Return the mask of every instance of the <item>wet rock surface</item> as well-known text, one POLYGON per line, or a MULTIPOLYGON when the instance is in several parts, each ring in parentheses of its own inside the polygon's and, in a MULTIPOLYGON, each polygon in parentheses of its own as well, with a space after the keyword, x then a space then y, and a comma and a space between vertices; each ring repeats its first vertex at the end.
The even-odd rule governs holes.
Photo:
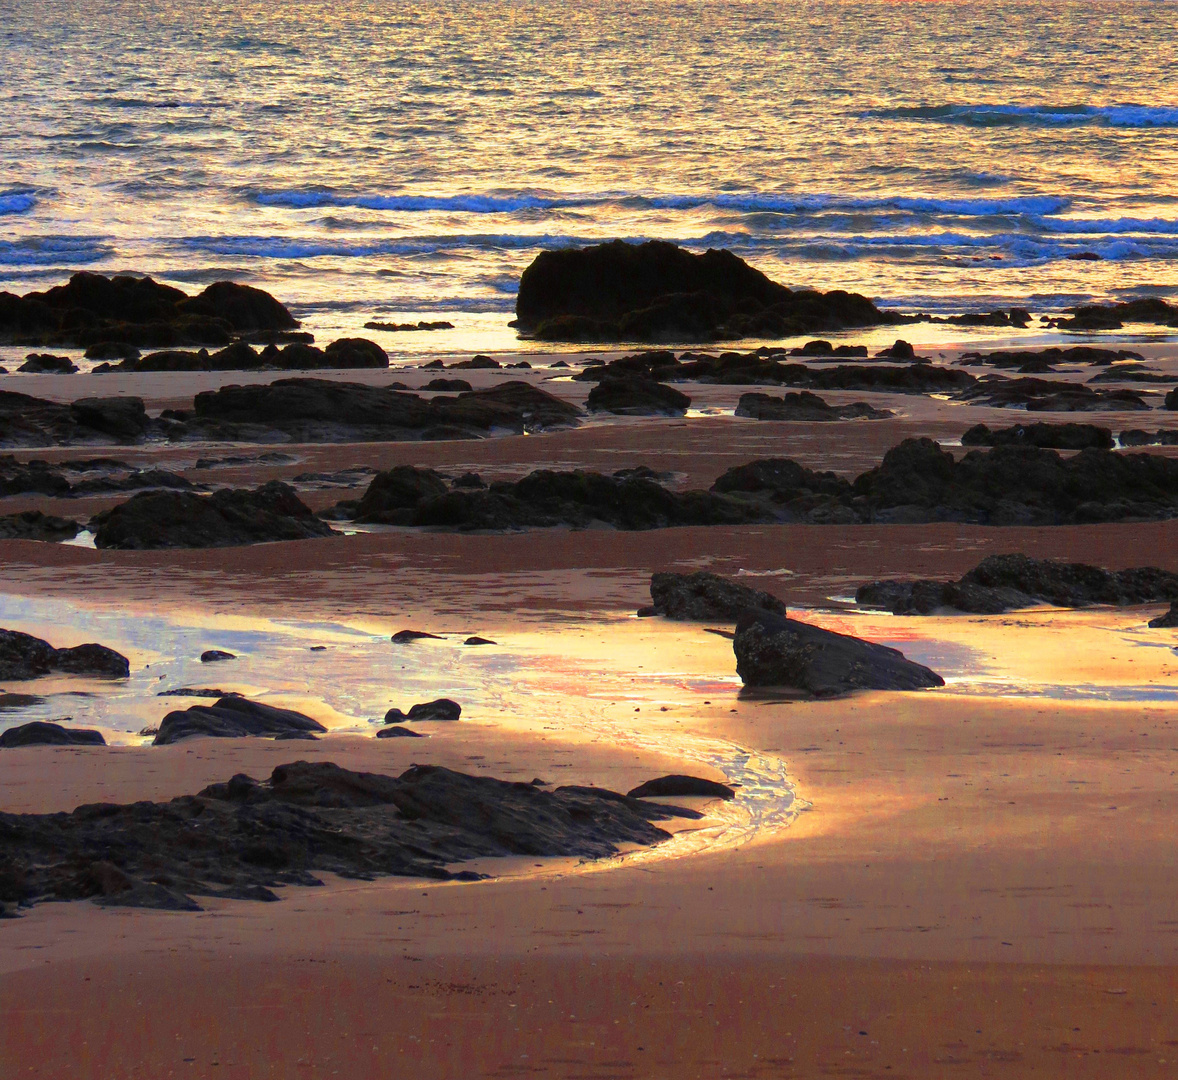
POLYGON ((1050 320, 1047 325, 1052 328, 1076 331, 1109 330, 1122 328, 1125 323, 1142 323, 1169 326, 1178 326, 1178 308, 1159 298, 1154 297, 1107 305, 1082 305, 1066 309, 1066 317, 1050 320))
POLYGON ((976 614, 995 614, 1045 603, 1058 607, 1080 608, 1096 604, 1131 605, 1178 599, 1178 574, 1152 567, 1110 571, 1091 565, 1033 558, 1019 554, 990 556, 956 581, 914 580, 889 580, 869 583, 857 589, 856 602, 862 607, 886 610, 898 615, 926 615, 945 608, 976 614))
POLYGON ((0 292, 0 343, 88 348, 109 343, 108 351, 122 351, 135 346, 226 345, 235 338, 292 331, 299 325, 284 306, 262 290, 229 282, 216 282, 195 296, 187 296, 182 290, 156 282, 149 277, 113 276, 84 272, 74 274, 66 284, 21 296, 0 292))
POLYGON ((453 722, 460 719, 462 712, 461 704, 447 698, 441 698, 432 701, 413 705, 406 714, 397 708, 390 708, 384 718, 384 724, 396 724, 404 722, 431 721, 453 722))
POLYGON ((734 415, 761 420, 816 422, 856 419, 887 419, 895 414, 888 410, 878 410, 863 401, 842 405, 831 405, 819 396, 807 391, 788 393, 781 398, 759 393, 743 394, 740 398, 734 415))
POLYGON ((1024 408, 1028 411, 1051 412, 1108 411, 1143 411, 1152 408, 1137 391, 1126 389, 1094 390, 1088 385, 1057 380, 1047 380, 1030 377, 1013 379, 994 374, 985 376, 960 396, 976 405, 1006 408, 1024 408))
POLYGON ((1115 443, 1110 429, 1094 425, 1072 423, 1056 424, 1040 422, 1034 424, 1016 425, 1001 429, 991 429, 984 424, 975 425, 964 433, 961 440, 963 446, 1004 446, 1009 445, 1078 450, 1091 447, 1111 450, 1115 443))
POLYGON ((129 660, 116 651, 94 642, 67 648, 55 648, 46 641, 22 632, 3 629, 0 633, 0 679, 9 680, 32 679, 53 673, 74 674, 108 678, 126 678, 129 674, 129 660))
POLYGON ((170 712, 161 721, 152 745, 166 745, 197 736, 225 738, 254 737, 279 737, 294 734, 322 732, 327 730, 321 723, 299 712, 251 701, 239 695, 227 695, 218 699, 211 705, 194 705, 187 709, 170 712))
POLYGON ((748 608, 768 611, 784 616, 786 612, 786 605, 771 594, 709 572, 700 571, 692 573, 659 572, 652 575, 650 586, 652 605, 639 614, 659 615, 675 620, 704 622, 729 619, 734 621, 748 608))
MULTIPOLYGON (((0 733, 0 749, 42 745, 57 746, 106 746, 105 739, 98 730, 69 728, 53 722, 34 721, 25 724, 9 728, 0 733)), ((2 855, 0 857, 0 876, 3 872, 2 855)))
POLYGON ((859 690, 888 690, 907 691, 944 686, 944 680, 929 668, 906 659, 900 651, 769 613, 748 611, 737 622, 733 644, 738 673, 746 687, 784 690, 815 698, 831 697, 859 690))
POLYGON ((514 856, 601 858, 616 854, 621 844, 653 845, 670 835, 654 823, 677 817, 698 818, 694 811, 645 801, 598 788, 566 787, 546 791, 542 786, 471 776, 435 766, 417 764, 397 777, 346 770, 330 762, 295 761, 275 768, 266 782, 241 774, 170 802, 85 805, 68 814, 0 814, 0 902, 89 899, 110 905, 196 908, 193 895, 276 901, 276 886, 320 884, 316 872, 368 880, 393 875, 445 880, 476 878, 470 871, 451 871, 447 866, 479 858, 514 856))
POLYGON ((607 412, 618 415, 647 416, 682 416, 690 406, 691 398, 666 384, 647 377, 633 376, 624 378, 606 378, 597 383, 588 395, 587 406, 590 412, 607 412))
POLYGON ((334 532, 326 522, 317 518, 288 485, 276 480, 255 489, 222 489, 208 496, 185 492, 160 491, 139 493, 120 505, 96 515, 90 522, 98 549, 206 548, 324 537, 334 532))
POLYGON ((726 784, 688 775, 672 774, 647 781, 627 793, 632 798, 669 797, 685 797, 692 796, 709 797, 730 800, 735 797, 735 790, 726 784))
POLYGON ((897 315, 881 311, 865 297, 845 292, 794 291, 777 284, 727 250, 710 250, 699 256, 660 240, 637 244, 615 241, 590 247, 541 252, 523 273, 517 298, 516 326, 542 340, 587 341, 713 341, 751 336, 774 337, 900 322, 897 315))

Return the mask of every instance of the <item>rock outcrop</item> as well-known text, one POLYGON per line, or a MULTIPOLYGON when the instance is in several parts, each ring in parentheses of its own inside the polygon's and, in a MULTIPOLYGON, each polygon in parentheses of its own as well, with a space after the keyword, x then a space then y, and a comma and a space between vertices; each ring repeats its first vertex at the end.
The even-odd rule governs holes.
POLYGON ((1075 450, 1088 448, 1113 449, 1114 443, 1111 429, 1089 424, 1068 423, 1058 424, 1039 422, 993 430, 984 424, 975 425, 964 433, 961 440, 963 446, 1001 446, 1010 445, 1075 450))
POLYGON ((783 421, 818 422, 855 419, 886 419, 895 415, 890 410, 878 410, 865 402, 857 402, 844 405, 831 405, 819 396, 807 391, 788 393, 781 398, 759 393, 749 393, 741 395, 734 415, 760 420, 783 421))
POLYGON ((31 353, 17 369, 17 372, 37 374, 72 374, 77 372, 78 368, 69 357, 43 353, 31 353))
POLYGON ((750 337, 777 337, 899 322, 901 317, 881 311, 866 297, 846 292, 794 291, 775 283, 729 251, 710 250, 700 256, 659 240, 632 245, 621 240, 585 248, 542 251, 521 276, 514 323, 524 332, 545 340, 586 341, 709 341, 750 337))
POLYGON ((944 608, 979 614, 995 614, 1043 603, 1058 607, 1079 608, 1096 604, 1131 605, 1178 600, 1178 574, 1153 567, 1111 571, 1089 565, 1033 558, 1019 554, 990 556, 956 581, 916 580, 889 580, 869 583, 857 589, 856 602, 862 607, 886 610, 898 615, 925 615, 944 608))
MULTIPOLYGON (((69 728, 53 722, 35 721, 9 728, 0 733, 0 749, 4 749, 39 745, 60 746, 105 746, 106 742, 102 734, 98 730, 69 728)), ((0 876, 3 872, 3 859, 0 855, 0 876)))
POLYGON ((256 489, 223 489, 207 496, 189 492, 169 491, 142 492, 113 508, 98 514, 89 522, 99 549, 208 548, 330 536, 335 530, 313 514, 289 486, 279 481, 272 481, 256 489))
POLYGON ((235 695, 225 695, 211 705, 194 705, 187 709, 170 712, 163 718, 152 745, 167 745, 192 737, 200 736, 226 738, 259 737, 275 738, 294 734, 322 732, 328 730, 316 720, 296 711, 274 707, 235 695))
POLYGON ((691 573, 658 572, 652 575, 650 586, 652 605, 639 611, 639 615, 660 615, 674 620, 703 622, 712 621, 734 621, 747 609, 758 609, 785 616, 786 605, 771 594, 709 572, 700 571, 691 573))
POLYGON ((297 761, 276 767, 264 783, 242 774, 170 802, 83 806, 69 814, 0 814, 0 901, 10 903, 91 898, 112 905, 196 908, 192 895, 276 901, 276 886, 318 884, 317 872, 362 879, 396 875, 445 880, 477 878, 474 872, 448 869, 451 865, 474 859, 509 856, 602 858, 614 855, 622 844, 653 845, 670 835, 655 824, 676 817, 699 818, 696 812, 589 787, 556 788, 471 776, 436 766, 416 765, 397 777, 346 770, 330 762, 297 761))
POLYGON ((94 643, 89 643, 67 648, 55 648, 46 641, 25 633, 0 629, 0 680, 27 680, 54 673, 83 675, 110 678, 126 678, 129 674, 129 662, 126 657, 107 647, 94 643))

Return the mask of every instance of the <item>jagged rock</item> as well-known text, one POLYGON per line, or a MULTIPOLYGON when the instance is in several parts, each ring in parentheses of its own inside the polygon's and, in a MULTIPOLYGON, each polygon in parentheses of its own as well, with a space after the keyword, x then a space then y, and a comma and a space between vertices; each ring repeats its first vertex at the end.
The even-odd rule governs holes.
POLYGON ((917 357, 914 347, 906 341, 897 339, 892 346, 876 354, 878 359, 884 359, 905 362, 915 361, 917 357))
POLYGON ((688 775, 672 774, 645 782, 627 793, 628 797, 634 798, 702 796, 730 800, 736 796, 733 788, 725 784, 688 775))
POLYGON ((186 710, 169 712, 162 720, 152 745, 168 745, 190 737, 203 736, 231 738, 257 736, 275 737, 292 732, 323 732, 327 730, 322 724, 299 712, 258 703, 236 695, 226 695, 211 705, 195 705, 186 710))
POLYGON ((393 634, 391 639, 393 643, 403 644, 425 639, 440 639, 439 636, 431 633, 406 629, 397 632, 393 634))
POLYGON ((675 817, 699 819, 696 811, 631 798, 605 789, 566 786, 549 792, 539 786, 471 776, 430 765, 416 765, 397 777, 349 771, 329 762, 298 761, 276 767, 266 783, 243 774, 168 802, 83 806, 69 814, 0 814, 5 859, 0 865, 0 899, 8 903, 93 898, 107 904, 142 904, 147 888, 168 890, 176 907, 194 895, 275 901, 277 886, 317 884, 316 872, 363 879, 394 875, 444 880, 471 880, 481 875, 448 867, 472 859, 512 856, 602 858, 616 854, 621 844, 653 845, 670 835, 655 824, 675 817))
POLYGON ((62 746, 77 745, 106 745, 104 737, 96 730, 66 728, 57 723, 35 721, 9 728, 0 733, 0 749, 40 745, 62 746))
MULTIPOLYGON (((218 698, 229 696, 233 696, 220 689, 210 688, 201 688, 184 687, 157 692, 158 697, 178 696, 185 697, 218 698)), ((157 733, 152 730, 152 734, 157 733)))
POLYGON ((772 595, 709 572, 700 571, 687 574, 668 572, 657 572, 652 576, 650 586, 653 613, 675 620, 691 621, 736 620, 743 611, 749 608, 759 609, 785 616, 786 604, 772 595))
POLYGON ((1009 379, 995 374, 986 376, 975 385, 963 391, 960 396, 972 404, 994 407, 1020 407, 1032 412, 1121 411, 1139 411, 1151 408, 1136 391, 1124 389, 1094 390, 1085 384, 1030 378, 1009 379))
POLYGON ((394 724, 406 721, 456 721, 460 719, 462 710, 460 705, 451 699, 441 698, 430 702, 415 704, 407 714, 396 708, 391 708, 386 714, 384 720, 385 724, 394 724))
POLYGON ((806 343, 802 346, 791 349, 789 353, 792 356, 822 358, 868 358, 868 348, 864 346, 845 345, 833 346, 831 342, 824 340, 814 340, 806 343))
POLYGON ((515 326, 543 340, 600 341, 704 341, 751 336, 772 337, 898 322, 899 317, 881 311, 865 297, 839 291, 828 293, 793 291, 777 284, 728 251, 710 250, 698 256, 661 240, 637 244, 616 241, 592 247, 542 251, 520 277, 515 326))
POLYGON ((31 353, 26 358, 25 362, 18 367, 16 371, 27 373, 66 374, 75 373, 79 370, 69 357, 43 353, 31 353))
POLYGON ((738 620, 733 644, 738 674, 747 687, 788 689, 815 698, 835 696, 858 690, 914 690, 943 686, 944 680, 928 668, 908 660, 897 650, 765 612, 747 611, 738 620))
POLYGON ((889 610, 898 615, 928 614, 945 607, 976 614, 995 614, 1045 603, 1059 607, 1079 608, 1095 604, 1131 605, 1178 599, 1178 574, 1152 567, 1110 571, 1084 564, 1035 559, 1021 554, 990 556, 957 581, 880 581, 861 586, 855 596, 860 607, 889 610))
POLYGON ((59 542, 72 539, 79 533, 80 527, 76 521, 45 514, 37 510, 30 510, 0 517, 0 539, 18 539, 48 542, 59 542))
POLYGON ((200 662, 204 663, 234 660, 238 657, 234 654, 223 650, 213 649, 203 651, 200 657, 200 662))
POLYGON ((1178 628, 1178 600, 1174 600, 1171 604, 1169 611, 1148 622, 1150 628, 1178 628))
POLYGON ((787 393, 781 398, 759 393, 749 393, 741 395, 734 415, 761 420, 817 422, 853 419, 886 419, 895 415, 890 410, 877 410, 865 402, 832 406, 820 397, 806 390, 799 393, 787 393))
POLYGON ((1021 445, 1060 449, 1078 450, 1090 447, 1112 449, 1114 445, 1111 429, 1094 425, 1073 423, 1056 424, 1039 422, 1033 424, 1019 425, 993 430, 984 424, 975 425, 964 433, 961 440, 963 446, 1021 445))
POLYGON ((89 643, 69 648, 55 648, 46 641, 18 631, 0 630, 0 679, 22 680, 35 678, 55 672, 103 677, 124 678, 129 675, 129 662, 126 657, 102 645, 89 643))
POLYGON ((394 332, 433 331, 455 328, 452 323, 444 320, 430 321, 423 320, 416 323, 393 323, 378 321, 371 321, 364 324, 365 329, 394 332))
POLYGON ((151 278, 113 277, 84 272, 73 275, 67 284, 20 297, 10 293, 0 293, 0 343, 84 347, 110 343, 126 346, 204 344, 225 345, 234 337, 294 330, 298 325, 285 307, 262 290, 229 282, 216 282, 192 298, 178 289, 155 282, 151 278))
POLYGON ((1086 381, 1093 383, 1133 382, 1144 383, 1168 383, 1173 381, 1173 376, 1136 364, 1122 364, 1102 371, 1086 381))
POLYGON ((592 412, 607 412, 619 415, 666 416, 682 416, 692 402, 690 397, 665 384, 649 378, 634 377, 630 378, 606 378, 599 382, 588 394, 587 407, 592 412))
POLYGON ((254 490, 224 488, 207 497, 187 492, 160 491, 139 493, 122 504, 95 516, 90 522, 97 548, 137 549, 218 547, 329 536, 334 532, 327 523, 317 518, 286 483, 272 481, 254 490))

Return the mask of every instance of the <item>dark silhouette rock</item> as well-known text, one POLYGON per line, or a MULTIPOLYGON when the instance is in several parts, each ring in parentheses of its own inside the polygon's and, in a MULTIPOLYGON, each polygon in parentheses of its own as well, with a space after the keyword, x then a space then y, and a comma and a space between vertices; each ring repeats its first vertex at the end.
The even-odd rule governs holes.
POLYGON ((1144 361, 1142 354, 1126 350, 1113 350, 1092 346, 1075 346, 1071 347, 1051 347, 1039 350, 999 350, 988 352, 968 352, 963 354, 960 363, 971 365, 983 365, 1004 368, 1022 369, 1034 364, 1050 370, 1057 364, 1084 364, 1104 366, 1131 361, 1144 361))
POLYGON ((647 781, 627 793, 629 798, 676 797, 701 796, 731 800, 736 796, 733 788, 725 784, 688 775, 672 774, 647 781))
POLYGON ((14 514, 0 516, 0 539, 18 539, 48 542, 59 542, 72 539, 79 533, 80 527, 76 521, 45 514, 37 510, 29 510, 14 514))
POLYGON ((455 378, 433 378, 421 389, 432 392, 470 392, 474 389, 467 380, 455 378))
POLYGON ((25 361, 17 368, 17 372, 30 373, 59 374, 70 374, 75 373, 79 370, 69 357, 43 353, 32 353, 27 356, 25 361))
POLYGON ((1090 384, 1125 382, 1148 383, 1171 383, 1174 376, 1151 369, 1139 364, 1118 364, 1117 366, 1105 369, 1087 380, 1090 384))
POLYGON ((1178 429, 1160 429, 1154 432, 1150 432, 1140 429, 1130 429, 1121 432, 1118 438, 1121 446, 1164 445, 1178 445, 1178 429))
POLYGON ((376 733, 377 738, 407 737, 420 738, 427 737, 422 733, 409 728, 397 725, 395 721, 386 721, 386 724, 392 725, 379 729, 376 733))
POLYGON ((103 677, 122 678, 129 676, 129 662, 124 656, 102 645, 90 643, 69 648, 55 648, 42 639, 18 631, 0 630, 0 679, 22 680, 35 678, 55 672, 103 677))
POLYGON ((911 362, 917 359, 914 347, 909 343, 903 340, 896 340, 892 346, 878 353, 876 358, 907 362, 911 362))
POLYGON ((496 645, 496 641, 475 635, 467 638, 463 643, 466 646, 473 646, 496 645))
POLYGON ((455 479, 452 483, 453 488, 466 489, 485 489, 487 485, 478 474, 472 472, 468 472, 455 479))
POLYGON ((701 622, 728 619, 735 621, 743 611, 749 608, 760 609, 784 616, 787 608, 782 601, 766 592, 755 589, 715 574, 700 571, 687 574, 668 572, 657 572, 651 577, 650 589, 653 613, 677 620, 701 622))
POLYGON ((293 732, 323 732, 327 730, 322 724, 299 712, 258 703, 236 695, 228 695, 218 699, 213 705, 195 705, 186 710, 169 712, 162 720, 152 745, 168 745, 190 737, 201 736, 229 738, 248 737, 274 737, 293 732))
POLYGON ((765 612, 747 611, 738 620, 733 645, 737 663, 737 672, 747 687, 787 689, 814 698, 830 697, 860 690, 888 690, 907 691, 943 686, 944 680, 928 668, 908 660, 897 650, 765 612))
POLYGON ((984 424, 975 425, 964 433, 961 440, 963 446, 985 446, 1014 445, 1075 450, 1091 447, 1112 450, 1114 443, 1110 429, 1094 425, 1073 423, 1055 424, 1039 422, 993 430, 984 424))
POLYGON ((1089 385, 1033 378, 1011 379, 992 373, 962 392, 960 397, 974 404, 995 407, 1018 407, 1034 412, 1121 411, 1140 411, 1152 408, 1136 391, 1125 389, 1093 390, 1089 385))
POLYGON ((0 496, 6 496, 30 493, 37 493, 60 497, 69 493, 71 489, 69 481, 46 462, 41 460, 32 460, 26 463, 19 462, 11 455, 1 455, 0 460, 0 496))
POLYGON ((665 384, 649 378, 607 378, 598 383, 588 394, 587 407, 592 412, 607 412, 619 415, 660 416, 682 416, 691 404, 690 397, 665 384))
POLYGON ((79 425, 107 435, 121 443, 130 443, 141 441, 149 426, 142 399, 135 397, 85 398, 74 402, 68 408, 79 425))
POLYGON ((759 393, 749 393, 741 395, 734 415, 761 420, 815 422, 857 419, 887 419, 895 414, 888 410, 878 410, 863 401, 844 405, 830 405, 820 397, 807 391, 788 393, 781 398, 759 393))
POLYGON ((318 885, 317 872, 357 879, 394 875, 440 880, 473 880, 481 875, 449 867, 467 860, 505 856, 599 858, 615 855, 621 845, 653 845, 670 835, 655 824, 675 817, 699 819, 695 811, 628 797, 605 789, 568 786, 549 791, 538 785, 471 776, 435 766, 416 765, 397 777, 349 771, 329 762, 297 761, 275 767, 268 781, 259 782, 244 774, 168 802, 83 806, 68 814, 0 814, 0 835, 4 836, 4 860, 0 865, 0 899, 7 903, 91 898, 110 905, 195 906, 192 895, 274 901, 279 885, 318 885), (168 891, 170 897, 150 896, 150 889, 168 891))
POLYGON ((45 699, 37 695, 0 691, 0 711, 4 711, 31 707, 43 703, 45 699))
POLYGON ((488 356, 481 354, 477 354, 469 360, 454 363, 448 366, 452 370, 488 370, 497 369, 502 366, 499 362, 488 356))
POLYGON ((1082 305, 1066 309, 1068 317, 1049 320, 1047 326, 1057 329, 1083 331, 1121 329, 1126 322, 1178 326, 1178 308, 1157 297, 1107 305, 1082 305))
POLYGON ((1174 600, 1171 604, 1169 611, 1148 622, 1150 628, 1178 628, 1178 600, 1174 600))
POLYGON ((104 736, 97 730, 66 728, 57 723, 35 721, 7 729, 0 733, 0 749, 40 745, 61 746, 84 745, 106 746, 104 736))
POLYGON ((449 489, 443 477, 434 470, 402 465, 375 475, 361 500, 354 519, 363 523, 406 524, 411 523, 414 508, 423 500, 445 495, 449 489))
POLYGON ((1098 604, 1125 606, 1178 599, 1178 574, 1150 567, 1111 571, 1089 565, 1031 558, 1020 554, 990 556, 957 581, 879 581, 859 587, 855 601, 864 607, 888 610, 898 615, 929 614, 943 607, 976 614, 995 614, 1045 603, 1058 607, 1078 608, 1098 604))
POLYGON ((1164 409, 1172 411, 1178 411, 1178 387, 1166 394, 1164 401, 1164 409))
POLYGON ((698 256, 661 240, 635 244, 617 241, 585 248, 542 251, 520 277, 515 326, 543 340, 598 341, 705 341, 752 336, 775 337, 897 322, 899 317, 879 311, 866 297, 839 291, 828 293, 791 290, 775 283, 729 251, 711 250, 698 256))
POLYGON ((454 325, 450 322, 442 320, 430 321, 423 320, 416 323, 394 323, 378 321, 371 321, 364 324, 365 329, 377 330, 389 332, 404 332, 431 331, 453 329, 454 325))
POLYGON ((425 639, 440 639, 439 636, 431 633, 406 629, 397 632, 393 634, 391 639, 393 643, 403 644, 425 639))
POLYGON ((396 708, 389 709, 385 716, 385 724, 393 724, 407 721, 456 721, 460 719, 462 710, 460 705, 451 699, 441 698, 425 703, 414 704, 407 714, 396 708))
POLYGON ((203 663, 228 661, 237 659, 236 655, 226 651, 215 649, 203 651, 199 659, 203 663))
POLYGON ((107 511, 97 514, 90 523, 97 548, 135 549, 219 547, 328 536, 334 532, 328 524, 315 516, 286 483, 272 481, 254 490, 224 488, 208 496, 185 492, 144 492, 107 511))

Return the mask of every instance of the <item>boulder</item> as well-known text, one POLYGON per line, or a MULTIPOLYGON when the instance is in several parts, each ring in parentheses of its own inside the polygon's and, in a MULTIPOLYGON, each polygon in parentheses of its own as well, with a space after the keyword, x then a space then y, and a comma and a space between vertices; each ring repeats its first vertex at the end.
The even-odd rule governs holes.
POLYGON ((865 402, 832 406, 820 397, 808 391, 803 391, 796 393, 786 393, 782 399, 760 393, 749 393, 741 395, 734 415, 761 420, 816 422, 856 419, 886 419, 895 415, 890 410, 878 410, 865 402))
POLYGON ((371 340, 360 338, 342 338, 329 344, 324 351, 330 367, 345 368, 387 368, 389 364, 388 356, 384 349, 371 340))
POLYGON ((1145 359, 1142 354, 1126 350, 1113 350, 1091 346, 1051 347, 1035 351, 1025 350, 1000 350, 983 353, 979 352, 965 352, 959 362, 963 364, 1022 369, 1035 365, 1049 370, 1058 364, 1084 364, 1104 366, 1131 361, 1139 362, 1145 359))
POLYGON ((462 710, 460 705, 451 699, 441 698, 425 703, 414 704, 407 714, 396 708, 389 709, 383 721, 387 724, 394 724, 406 721, 456 721, 460 718, 462 710))
POLYGON ((1178 387, 1166 394, 1164 401, 1164 409, 1172 411, 1178 411, 1178 387))
POLYGON ((279 481, 272 481, 254 490, 222 489, 209 496, 173 491, 144 492, 111 509, 98 514, 90 522, 98 549, 206 548, 321 537, 335 533, 327 523, 317 518, 288 485, 279 481))
POLYGON ((457 362, 448 366, 452 370, 489 370, 498 369, 502 366, 499 362, 488 356, 479 354, 466 361, 457 362))
POLYGON ((645 782, 627 793, 628 797, 634 798, 699 796, 730 800, 735 797, 735 789, 725 784, 689 775, 671 774, 645 782))
POLYGON ((495 641, 477 635, 471 636, 464 640, 464 646, 473 646, 496 645, 495 641))
POLYGON ((90 643, 69 648, 55 648, 46 641, 18 631, 0 630, 0 680, 26 680, 54 673, 63 673, 115 678, 126 678, 129 674, 129 662, 126 657, 102 645, 90 643))
POLYGON ((1178 445, 1178 429, 1160 429, 1154 432, 1150 432, 1140 429, 1123 430, 1118 437, 1120 443, 1122 447, 1149 445, 1178 445))
POLYGON ((229 738, 252 737, 274 737, 291 733, 323 732, 327 730, 322 724, 299 712, 258 703, 236 695, 228 695, 218 699, 213 705, 195 705, 186 710, 169 712, 163 719, 152 745, 167 745, 195 736, 229 738))
POLYGON ((1178 628, 1178 598, 1171 603, 1169 611, 1149 621, 1148 625, 1152 628, 1178 628))
POLYGON ((601 381, 589 392, 587 406, 590 412, 607 412, 619 415, 652 416, 682 416, 691 404, 690 397, 665 384, 649 378, 634 377, 625 379, 619 378, 608 378, 601 381))
POLYGON ((709 572, 700 571, 692 573, 657 572, 652 576, 650 585, 653 613, 675 620, 695 621, 735 620, 750 607, 786 616, 786 606, 782 601, 772 595, 709 572))
POLYGON ((149 424, 142 399, 137 397, 84 398, 74 402, 69 407, 72 416, 79 425, 110 436, 121 443, 132 443, 141 441, 148 428, 149 424))
POLYGON ((1152 408, 1136 391, 1125 389, 1094 390, 1085 384, 1029 377, 1012 379, 994 374, 986 377, 961 392, 960 397, 971 404, 1007 408, 1023 408, 1031 412, 1125 411, 1143 411, 1152 408))
POLYGON ((433 378, 422 389, 429 392, 470 392, 474 389, 467 380, 455 378, 433 378))
POLYGON ((79 370, 69 357, 43 353, 32 353, 27 356, 25 361, 17 368, 18 372, 28 373, 61 374, 70 374, 75 373, 79 370))
POLYGON ((815 698, 831 697, 859 690, 888 690, 907 691, 944 686, 944 680, 928 668, 908 660, 897 650, 766 612, 746 611, 738 620, 733 644, 738 674, 747 687, 784 689, 815 698))
POLYGON ((106 746, 104 736, 97 730, 66 728, 57 723, 35 721, 6 729, 0 733, 0 748, 12 748, 39 745, 61 746, 84 745, 106 746))
POLYGON ((432 469, 402 465, 375 475, 361 500, 354 519, 363 523, 406 524, 412 520, 412 512, 419 502, 446 494, 449 489, 441 475, 432 469))
POLYGON ((753 336, 772 337, 898 322, 898 317, 881 311, 865 297, 842 292, 793 291, 774 282, 729 251, 711 250, 698 256, 663 240, 632 244, 620 240, 594 246, 542 251, 526 269, 520 279, 515 323, 522 331, 545 340, 598 341, 706 341, 753 336))

